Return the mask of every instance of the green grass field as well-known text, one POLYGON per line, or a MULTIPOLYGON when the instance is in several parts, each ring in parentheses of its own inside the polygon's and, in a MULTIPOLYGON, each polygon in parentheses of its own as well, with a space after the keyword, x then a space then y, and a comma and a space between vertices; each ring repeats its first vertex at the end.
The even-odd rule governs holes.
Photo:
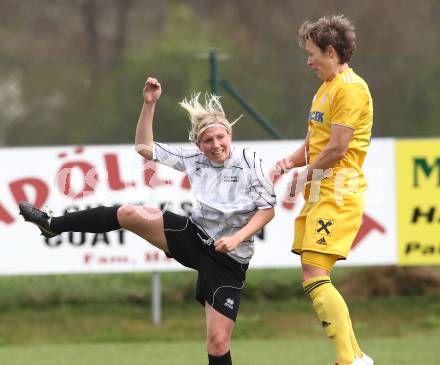
MULTIPOLYGON (((163 275, 163 323, 159 326, 152 325, 150 319, 149 276, 144 274, 0 278, 0 364, 14 365, 65 364, 95 365, 128 364, 170 365, 177 364, 206 364, 204 315, 202 307, 192 300, 195 274, 189 272, 163 275)), ((308 300, 300 289, 299 272, 290 270, 251 271, 234 333, 232 352, 235 364, 290 364, 334 364, 334 352, 332 344, 325 337, 308 300)), ((440 363, 440 297, 436 294, 364 299, 346 294, 356 333, 364 351, 375 358, 377 364, 398 365, 415 364, 432 365, 440 363)), ((347 277, 352 279, 362 274, 362 269, 344 269, 335 274, 335 282, 342 285, 347 277)))
MULTIPOLYGON (((207 365, 207 360, 203 341, 193 341, 161 342, 155 342, 80 344, 11 346, 0 347, 0 363, 11 365, 75 365, 79 364, 98 365, 119 365, 123 364, 138 365, 180 365, 184 364, 201 365, 207 365)), ((333 359, 333 349, 328 341, 324 339, 307 339, 288 340, 276 339, 254 340, 235 340, 232 348, 234 364, 257 365, 278 364, 276 365, 333 364, 329 359, 333 359)), ((412 365, 416 364, 435 365, 439 363, 440 353, 438 346, 439 332, 436 338, 426 338, 422 336, 390 337, 362 340, 364 345, 374 357, 376 364, 399 365, 412 365)))

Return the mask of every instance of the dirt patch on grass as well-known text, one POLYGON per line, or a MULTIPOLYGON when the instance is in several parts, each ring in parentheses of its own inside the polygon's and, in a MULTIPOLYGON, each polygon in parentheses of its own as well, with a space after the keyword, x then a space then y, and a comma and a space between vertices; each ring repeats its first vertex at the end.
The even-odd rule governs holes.
POLYGON ((429 267, 374 267, 345 279, 338 285, 338 289, 345 295, 358 298, 384 297, 408 295, 440 294, 440 271, 429 267))

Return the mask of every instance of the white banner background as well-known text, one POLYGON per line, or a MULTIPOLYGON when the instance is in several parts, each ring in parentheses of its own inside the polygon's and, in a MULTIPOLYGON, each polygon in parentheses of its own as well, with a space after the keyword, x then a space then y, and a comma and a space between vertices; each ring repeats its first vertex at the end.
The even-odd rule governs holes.
MULTIPOLYGON (((182 266, 140 238, 128 232, 112 232, 105 234, 64 233, 46 243, 36 227, 23 221, 18 215, 17 202, 24 198, 32 203, 39 199, 51 208, 56 215, 62 215, 66 208, 70 211, 101 205, 132 203, 156 207, 165 207, 177 213, 184 213, 193 201, 193 197, 185 184, 184 175, 166 167, 145 162, 134 150, 132 146, 107 146, 76 147, 68 146, 40 148, 0 148, 0 244, 2 248, 0 256, 0 275, 145 271, 159 271, 182 270, 182 266), (67 197, 57 183, 56 178, 62 167, 71 169, 71 186, 75 193, 82 192, 84 185, 84 173, 93 167, 97 173, 96 188, 83 198, 67 197)), ((397 264, 394 139, 378 139, 373 141, 365 165, 365 170, 369 183, 366 198, 365 220, 361 231, 361 236, 344 265, 370 265, 397 264)), ((288 175, 280 178, 276 184, 278 203, 275 219, 264 229, 264 239, 256 238, 256 253, 251 262, 251 268, 299 266, 299 258, 290 252, 293 235, 293 222, 302 205, 302 200, 292 205, 283 203, 289 179, 288 175)), ((269 166, 295 149, 301 141, 260 142, 234 143, 237 148, 247 145, 256 148, 269 166)), ((89 178, 95 176, 89 172, 89 178)))

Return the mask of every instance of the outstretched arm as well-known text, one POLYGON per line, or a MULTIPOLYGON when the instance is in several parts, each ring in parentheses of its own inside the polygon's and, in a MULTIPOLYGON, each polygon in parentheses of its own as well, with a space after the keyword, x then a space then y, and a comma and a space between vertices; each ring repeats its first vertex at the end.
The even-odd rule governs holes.
POLYGON ((152 160, 153 156, 153 121, 155 105, 160 96, 162 91, 161 86, 157 79, 149 77, 145 83, 143 91, 143 97, 144 101, 138 121, 136 130, 135 143, 135 148, 137 152, 148 160, 152 160))
POLYGON ((231 251, 237 247, 241 242, 252 236, 272 220, 275 214, 274 208, 269 208, 267 209, 259 209, 255 214, 245 226, 231 236, 226 236, 219 239, 214 244, 216 251, 226 253, 231 251))
POLYGON ((309 137, 309 133, 308 133, 305 140, 303 144, 296 149, 293 153, 284 158, 280 160, 276 163, 276 172, 283 174, 289 170, 295 167, 301 167, 307 165, 306 156, 306 150, 308 147, 309 137))

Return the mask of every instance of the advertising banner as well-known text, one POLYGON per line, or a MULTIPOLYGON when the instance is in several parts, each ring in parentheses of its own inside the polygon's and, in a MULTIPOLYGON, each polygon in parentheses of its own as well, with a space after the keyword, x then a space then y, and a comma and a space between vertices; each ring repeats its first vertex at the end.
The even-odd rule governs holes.
POLYGON ((414 140, 398 140, 396 145, 397 155, 397 179, 398 199, 397 204, 398 230, 399 265, 429 265, 440 264, 440 240, 439 236, 440 220, 440 140, 416 139, 414 140))
MULTIPOLYGON (((0 257, 0 275, 113 272, 156 271, 184 270, 182 266, 138 236, 124 230, 105 233, 64 233, 50 240, 40 236, 38 229, 18 216, 18 202, 25 200, 37 206, 49 206, 56 215, 101 205, 132 204, 168 209, 179 214, 189 214, 194 204, 187 177, 178 171, 146 161, 135 152, 133 146, 109 145, 76 147, 69 146, 30 148, 0 148, 0 243, 3 251, 0 257)), ((394 141, 390 139, 380 139, 373 142, 364 167, 370 185, 366 193, 366 205, 363 223, 348 260, 340 264, 365 265, 397 264, 394 159, 394 141)), ((293 202, 286 198, 290 174, 276 177, 275 184, 278 201, 275 219, 255 238, 256 252, 251 262, 251 268, 299 267, 299 258, 290 252, 293 236, 293 222, 303 203, 301 199, 293 202)), ((249 146, 257 150, 264 159, 268 168, 299 146, 301 141, 235 142, 235 148, 249 146)))

